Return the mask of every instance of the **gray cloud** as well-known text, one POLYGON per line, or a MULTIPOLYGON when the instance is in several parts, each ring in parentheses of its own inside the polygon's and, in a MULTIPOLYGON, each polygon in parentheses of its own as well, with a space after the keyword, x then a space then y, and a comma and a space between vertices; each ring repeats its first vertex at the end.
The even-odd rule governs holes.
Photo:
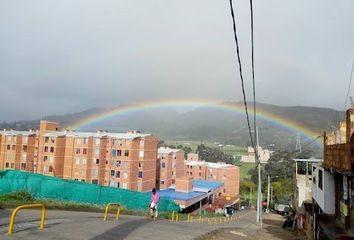
MULTIPOLYGON (((211 98, 236 101, 241 100, 240 82, 237 70, 228 1, 199 0, 101 1, 96 0, 20 1, 2 0, 0 4, 0 81, 1 85, 0 104, 0 120, 10 120, 36 118, 47 115, 78 111, 93 107, 108 107, 122 103, 164 98, 211 98)), ((353 0, 344 0, 339 2, 325 1, 294 1, 270 0, 266 1, 255 1, 255 35, 257 96, 259 101, 283 105, 301 105, 326 106, 341 109, 344 103, 350 68, 354 53, 353 0)), ((250 51, 249 10, 248 1, 235 1, 243 65, 248 96, 251 97, 250 72, 250 51)))

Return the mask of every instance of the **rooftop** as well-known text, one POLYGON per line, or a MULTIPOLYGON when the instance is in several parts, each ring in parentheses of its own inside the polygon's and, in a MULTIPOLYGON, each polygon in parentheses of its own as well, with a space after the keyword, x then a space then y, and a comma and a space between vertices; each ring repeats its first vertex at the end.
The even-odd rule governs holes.
POLYGON ((199 166, 206 165, 211 168, 222 168, 231 167, 235 167, 235 165, 218 162, 216 163, 212 162, 200 161, 191 160, 187 160, 186 163, 187 165, 192 166, 199 166))
POLYGON ((182 150, 178 149, 175 149, 167 147, 161 147, 159 148, 158 149, 158 154, 163 154, 176 153, 182 150))
POLYGON ((210 191, 216 190, 217 189, 223 185, 223 183, 216 181, 197 180, 193 180, 193 191, 188 193, 175 191, 174 187, 173 187, 159 191, 161 197, 166 197, 175 200, 190 200, 197 197, 200 197, 207 194, 210 191))
POLYGON ((27 136, 32 134, 36 134, 38 132, 34 131, 22 131, 8 130, 4 130, 0 132, 0 134, 10 136, 19 135, 23 135, 27 136))

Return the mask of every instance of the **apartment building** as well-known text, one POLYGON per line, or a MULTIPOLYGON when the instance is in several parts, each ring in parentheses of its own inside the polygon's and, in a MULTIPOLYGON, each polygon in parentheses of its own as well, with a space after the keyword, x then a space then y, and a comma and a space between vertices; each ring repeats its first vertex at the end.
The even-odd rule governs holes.
POLYGON ((5 130, 0 133, 0 169, 14 169, 34 172, 66 179, 70 179, 108 186, 116 187, 138 191, 149 191, 155 186, 157 153, 157 138, 149 134, 142 134, 136 131, 132 131, 127 133, 109 133, 104 131, 92 132, 58 131, 59 126, 56 122, 41 121, 39 130, 35 131, 11 131, 5 130))
MULTIPOLYGON (((240 172, 238 167, 233 165, 222 162, 212 163, 213 162, 208 162, 201 160, 186 160, 186 175, 194 179, 199 180, 205 180, 218 181, 224 184, 222 189, 219 193, 219 196, 224 196, 228 198, 238 199, 239 195, 239 190, 240 172)), ((192 157, 195 159, 195 156, 192 157)))
POLYGON ((184 177, 185 173, 184 151, 180 149, 174 149, 166 147, 159 147, 158 150, 158 155, 156 167, 157 176, 156 181, 156 187, 159 189, 165 189, 170 187, 170 186, 175 184, 176 178, 184 177))

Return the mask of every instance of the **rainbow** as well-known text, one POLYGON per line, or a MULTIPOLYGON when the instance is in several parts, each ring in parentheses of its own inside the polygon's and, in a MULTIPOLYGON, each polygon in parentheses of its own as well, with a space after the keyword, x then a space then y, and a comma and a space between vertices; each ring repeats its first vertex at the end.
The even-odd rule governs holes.
MULTIPOLYGON (((170 107, 205 107, 234 112, 240 114, 244 114, 244 106, 240 103, 225 102, 195 99, 177 100, 165 100, 145 101, 126 104, 114 107, 102 112, 82 118, 63 127, 65 129, 72 129, 79 130, 99 122, 110 118, 114 116, 125 114, 138 111, 170 107)), ((280 128, 286 129, 292 132, 301 134, 303 136, 309 139, 316 139, 318 145, 322 146, 322 139, 318 137, 320 134, 299 123, 296 122, 291 119, 265 111, 261 109, 257 109, 257 118, 268 122, 280 128)), ((250 111, 251 117, 252 108, 250 111)))

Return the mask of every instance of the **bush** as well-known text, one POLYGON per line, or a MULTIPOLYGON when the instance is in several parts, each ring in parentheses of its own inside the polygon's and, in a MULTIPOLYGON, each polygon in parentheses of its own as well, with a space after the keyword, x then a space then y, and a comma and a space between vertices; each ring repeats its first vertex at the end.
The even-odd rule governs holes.
POLYGON ((26 191, 20 191, 18 192, 13 192, 1 195, 0 196, 0 203, 7 203, 11 202, 22 203, 30 203, 34 201, 35 200, 31 194, 26 191))

